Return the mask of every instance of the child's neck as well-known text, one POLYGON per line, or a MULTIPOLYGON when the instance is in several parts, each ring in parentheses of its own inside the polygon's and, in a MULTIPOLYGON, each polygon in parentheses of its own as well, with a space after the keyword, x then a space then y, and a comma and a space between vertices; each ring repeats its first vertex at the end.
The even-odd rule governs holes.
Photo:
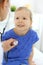
POLYGON ((21 36, 26 34, 28 31, 27 29, 23 31, 20 31, 15 28, 13 29, 15 33, 21 36))

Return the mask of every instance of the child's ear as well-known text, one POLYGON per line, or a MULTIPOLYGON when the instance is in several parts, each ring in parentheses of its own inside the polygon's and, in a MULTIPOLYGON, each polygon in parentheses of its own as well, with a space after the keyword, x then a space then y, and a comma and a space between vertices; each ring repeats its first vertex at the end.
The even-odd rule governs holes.
POLYGON ((30 26, 32 29, 32 22, 31 20, 30 26))

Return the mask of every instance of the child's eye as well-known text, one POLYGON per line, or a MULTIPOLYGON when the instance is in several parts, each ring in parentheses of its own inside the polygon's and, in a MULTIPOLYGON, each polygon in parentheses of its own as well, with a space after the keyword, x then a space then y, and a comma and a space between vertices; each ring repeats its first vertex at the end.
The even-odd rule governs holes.
POLYGON ((24 18, 23 16, 23 20, 26 20, 25 16, 24 18))
POLYGON ((18 19, 19 19, 19 17, 15 18, 18 19))

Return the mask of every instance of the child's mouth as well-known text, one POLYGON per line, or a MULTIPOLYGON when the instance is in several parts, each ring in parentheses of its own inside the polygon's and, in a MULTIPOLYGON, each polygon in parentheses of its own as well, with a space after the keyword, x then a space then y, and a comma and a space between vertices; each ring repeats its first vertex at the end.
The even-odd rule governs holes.
POLYGON ((16 25, 19 27, 24 27, 24 25, 16 25))

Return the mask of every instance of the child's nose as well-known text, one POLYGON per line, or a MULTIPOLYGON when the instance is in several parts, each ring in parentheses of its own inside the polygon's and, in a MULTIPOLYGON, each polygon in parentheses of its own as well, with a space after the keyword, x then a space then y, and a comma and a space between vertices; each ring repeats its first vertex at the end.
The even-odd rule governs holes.
POLYGON ((19 22, 22 23, 22 19, 20 19, 19 22))

